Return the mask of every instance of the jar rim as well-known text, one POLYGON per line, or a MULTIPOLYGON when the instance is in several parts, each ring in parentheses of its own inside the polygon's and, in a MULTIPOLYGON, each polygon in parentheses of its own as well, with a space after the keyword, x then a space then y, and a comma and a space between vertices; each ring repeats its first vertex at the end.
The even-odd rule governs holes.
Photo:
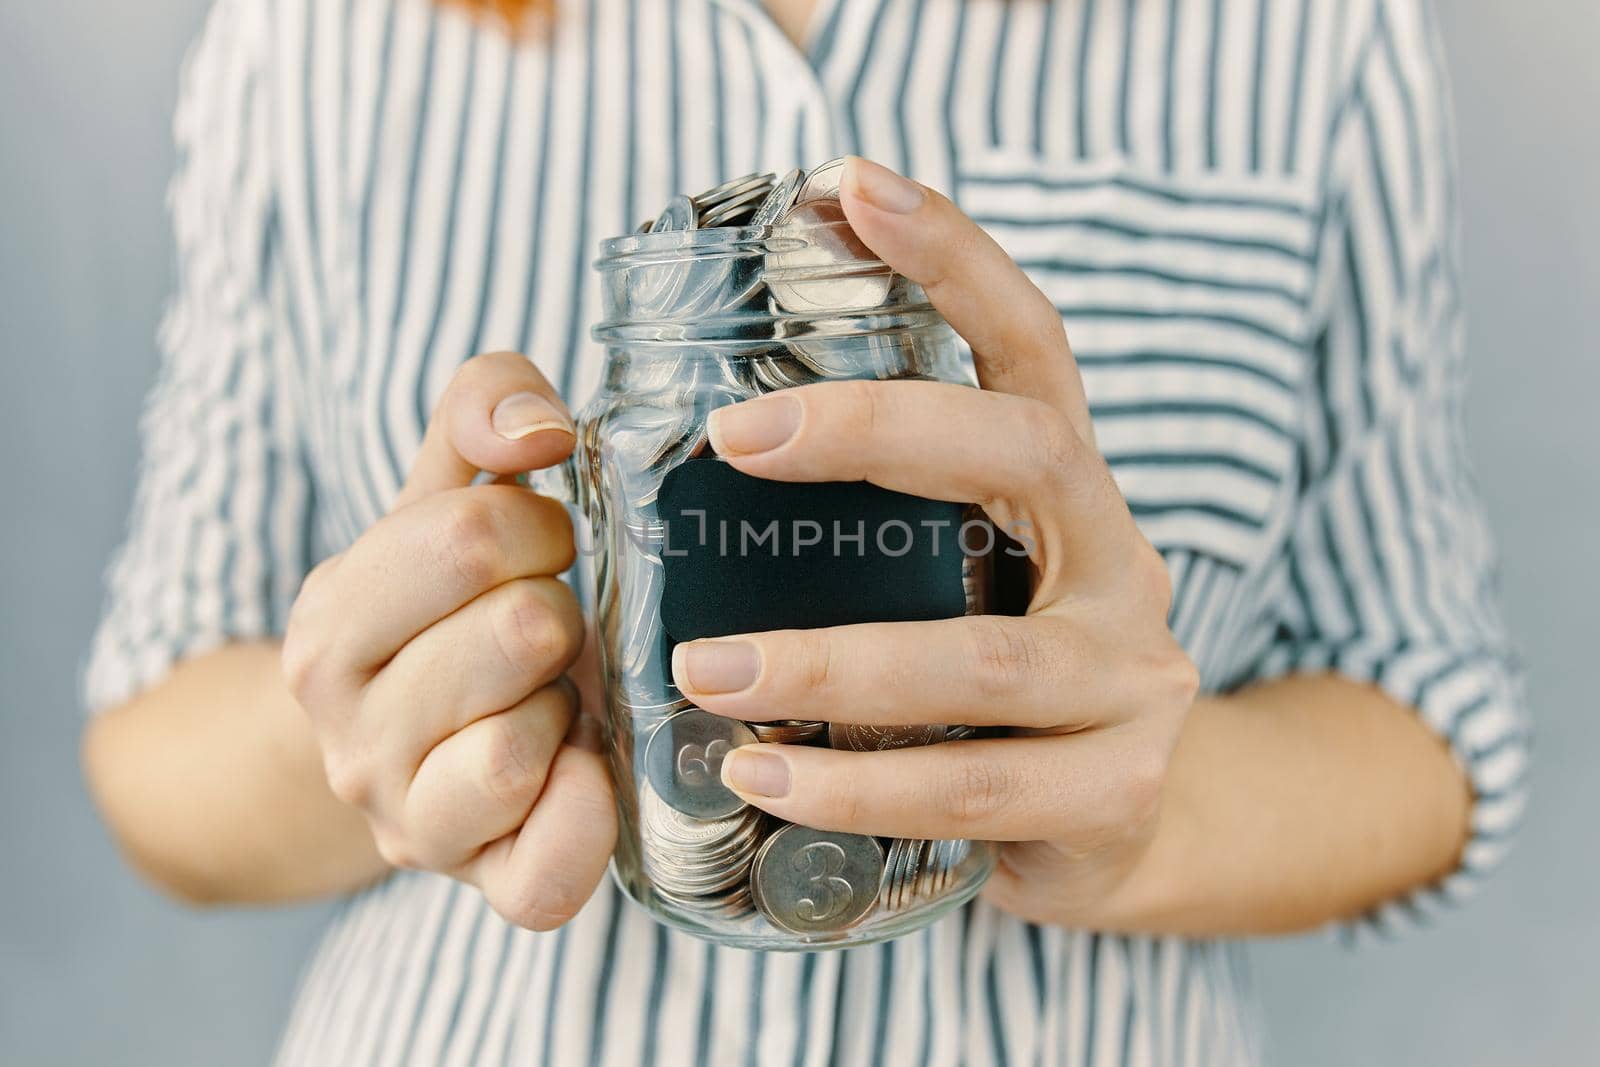
MULTIPOLYGON (((625 234, 604 239, 598 245, 599 257, 591 265, 602 273, 629 268, 686 261, 792 252, 817 243, 809 235, 828 234, 860 244, 859 238, 846 219, 807 223, 780 223, 768 226, 716 227, 625 234)), ((891 269, 880 258, 859 256, 849 261, 852 270, 891 269)))
POLYGON ((943 324, 920 287, 872 254, 843 218, 750 227, 725 227, 630 234, 605 240, 595 266, 603 279, 603 318, 590 331, 595 340, 615 344, 759 346, 812 338, 879 335, 943 324), (764 290, 771 299, 749 299, 764 290))
POLYGON ((940 313, 925 300, 815 316, 761 312, 710 316, 683 321, 630 319, 601 321, 591 329, 591 338, 602 343, 626 346, 717 348, 721 359, 737 355, 736 349, 749 348, 748 356, 760 356, 774 344, 854 337, 888 336, 913 331, 950 329, 940 313))

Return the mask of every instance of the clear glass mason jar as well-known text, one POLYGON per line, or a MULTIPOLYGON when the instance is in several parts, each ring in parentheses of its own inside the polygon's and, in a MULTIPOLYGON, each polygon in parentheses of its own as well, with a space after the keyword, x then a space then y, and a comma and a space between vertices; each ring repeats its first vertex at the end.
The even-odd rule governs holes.
MULTIPOLYGON (((593 333, 607 348, 602 385, 580 416, 576 496, 586 519, 606 705, 604 721, 622 828, 612 870, 626 893, 660 920, 720 944, 763 949, 808 949, 869 943, 907 933, 970 900, 992 871, 996 852, 990 843, 880 839, 793 827, 746 804, 720 783, 720 759, 731 747, 759 740, 871 750, 960 739, 976 732, 960 726, 865 727, 802 721, 741 723, 696 709, 673 684, 670 662, 675 641, 792 626, 782 604, 749 604, 747 594, 796 558, 762 544, 722 589, 717 566, 733 552, 707 550, 703 515, 696 556, 692 531, 674 529, 666 515, 687 515, 703 491, 736 510, 768 490, 726 484, 730 468, 709 449, 705 420, 714 409, 775 390, 827 379, 926 379, 970 384, 954 335, 919 288, 871 257, 839 215, 803 225, 639 233, 602 244, 604 318, 593 333), (680 621, 700 612, 700 627, 680 621), (751 626, 751 617, 781 624, 751 626)), ((988 560, 962 543, 952 616, 986 609, 988 560)), ((896 602, 887 618, 931 617, 929 605, 896 602)), ((946 562, 933 599, 947 604, 955 570, 946 562)), ((849 600, 818 625, 850 620, 855 598, 849 600)), ((865 563, 850 553, 842 566, 899 566, 884 557, 865 563)), ((917 500, 889 493, 889 510, 911 505, 917 500)), ((907 588, 902 572, 891 582, 857 584, 907 588)))

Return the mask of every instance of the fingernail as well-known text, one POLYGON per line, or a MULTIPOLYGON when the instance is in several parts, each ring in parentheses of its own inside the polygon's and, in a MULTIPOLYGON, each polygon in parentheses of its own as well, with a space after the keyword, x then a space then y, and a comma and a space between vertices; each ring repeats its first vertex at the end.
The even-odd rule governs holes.
POLYGON ((777 448, 792 438, 798 430, 801 417, 801 406, 794 398, 778 395, 716 409, 708 419, 708 430, 712 446, 719 455, 748 455, 766 452, 777 448))
POLYGON ((722 780, 730 789, 743 794, 771 798, 781 798, 788 794, 792 782, 787 761, 777 754, 759 749, 735 748, 724 757, 721 767, 722 780))
POLYGON ((511 441, 519 441, 541 431, 558 430, 571 436, 575 432, 569 417, 547 398, 532 392, 518 392, 503 398, 494 408, 491 418, 492 427, 499 436, 511 441))
POLYGON ((749 688, 756 680, 760 671, 760 656, 756 647, 748 642, 716 640, 677 645, 673 652, 673 672, 675 677, 693 691, 703 693, 733 693, 749 688))
POLYGON ((850 162, 849 178, 854 184, 854 191, 870 204, 884 211, 897 214, 909 214, 918 209, 926 197, 922 186, 874 162, 853 156, 850 162))

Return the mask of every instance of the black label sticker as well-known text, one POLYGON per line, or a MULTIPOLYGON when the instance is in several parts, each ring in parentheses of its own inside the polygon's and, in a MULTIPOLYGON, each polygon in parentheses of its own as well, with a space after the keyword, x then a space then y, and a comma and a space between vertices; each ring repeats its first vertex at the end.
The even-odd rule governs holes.
POLYGON ((667 473, 658 496, 658 513, 666 528, 661 557, 665 573, 661 610, 664 629, 674 642, 768 630, 948 618, 964 614, 961 531, 965 508, 960 504, 928 500, 862 483, 785 483, 750 477, 717 458, 689 460, 667 473))

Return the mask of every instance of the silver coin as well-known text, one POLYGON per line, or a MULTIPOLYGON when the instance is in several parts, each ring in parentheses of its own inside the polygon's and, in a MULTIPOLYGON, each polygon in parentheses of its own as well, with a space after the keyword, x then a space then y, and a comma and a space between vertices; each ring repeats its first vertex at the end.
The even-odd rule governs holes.
POLYGON ((811 170, 798 190, 797 202, 813 201, 824 199, 839 199, 845 159, 841 157, 824 162, 811 170))
POLYGON ((743 723, 693 708, 673 715, 661 723, 652 733, 646 747, 644 761, 649 782, 661 799, 678 811, 697 818, 708 819, 731 815, 746 808, 745 802, 722 784, 720 772, 723 759, 733 748, 755 743, 755 737, 743 723))
POLYGON ((791 340, 788 345, 795 360, 818 378, 837 380, 846 379, 868 379, 882 377, 874 337, 858 335, 838 337, 815 337, 791 340))
POLYGON ((827 728, 827 724, 819 721, 777 720, 768 722, 750 722, 746 724, 760 743, 802 743, 822 736, 827 728))
POLYGON ((749 887, 742 885, 722 895, 705 896, 681 895, 657 886, 652 887, 654 894, 663 901, 682 910, 708 914, 726 920, 737 920, 755 911, 749 887))
POLYGON ((945 738, 945 727, 941 724, 905 726, 880 726, 835 722, 828 726, 829 743, 832 748, 860 752, 876 752, 937 744, 945 738))
POLYGON ((743 298, 740 294, 732 291, 734 270, 731 260, 689 258, 673 263, 657 265, 647 269, 671 274, 671 285, 663 284, 660 289, 661 296, 643 310, 662 320, 681 322, 708 317, 743 298))
POLYGON ((837 200, 797 201, 774 226, 765 259, 767 287, 775 302, 785 311, 806 316, 881 306, 891 288, 892 274, 853 233, 837 200))
POLYGON ((913 902, 919 877, 924 869, 924 862, 931 842, 924 840, 914 840, 909 843, 905 853, 900 879, 900 887, 896 907, 901 909, 910 906, 913 902))
POLYGON ((691 198, 697 206, 703 208, 716 205, 743 194, 753 188, 769 185, 776 178, 772 172, 765 173, 752 173, 728 180, 691 198))
POLYGON ((660 864, 660 847, 655 845, 656 859, 646 863, 646 871, 655 886, 681 896, 703 896, 724 893, 743 888, 747 890, 752 857, 755 852, 753 848, 691 876, 663 868, 660 864))
POLYGON ((749 823, 742 812, 714 819, 699 819, 689 816, 665 803, 647 781, 639 791, 639 807, 642 832, 663 841, 696 849, 711 849, 736 837, 749 823))
POLYGON ((688 820, 687 824, 668 822, 660 812, 673 810, 657 797, 653 802, 655 810, 647 811, 641 794, 641 836, 659 846, 661 865, 686 881, 706 878, 743 856, 747 859, 759 843, 762 817, 757 809, 749 809, 721 819, 695 820, 680 813, 675 813, 680 820, 688 820))
POLYGON ((750 225, 757 227, 765 227, 773 225, 793 204, 804 178, 804 173, 797 169, 788 173, 773 186, 752 217, 750 225))
POLYGON ((673 198, 651 226, 650 233, 660 232, 687 231, 697 227, 699 214, 696 202, 686 196, 680 195, 673 198))
POLYGON ((930 843, 925 864, 915 887, 916 895, 924 897, 937 897, 947 891, 954 882, 956 872, 971 852, 971 842, 964 840, 938 840, 930 843))
POLYGON ((761 184, 730 198, 705 211, 701 219, 701 229, 734 224, 734 220, 740 217, 753 215, 755 211, 767 198, 771 190, 771 185, 761 184))
POLYGON ((870 915, 877 905, 884 868, 884 850, 877 840, 866 836, 817 830, 790 824, 770 835, 755 857, 751 887, 756 906, 773 926, 803 935, 838 933, 855 925, 870 915))
POLYGON ((811 368, 791 354, 780 357, 764 356, 750 360, 750 376, 756 387, 767 392, 800 386, 822 380, 823 376, 816 374, 811 368))
POLYGON ((687 854, 647 840, 645 844, 645 867, 653 885, 669 893, 682 897, 708 896, 748 890, 752 858, 756 850, 753 845, 736 854, 731 854, 701 868, 690 868, 676 863, 673 857, 682 858, 687 854))
POLYGON ((630 684, 630 679, 619 679, 622 706, 636 719, 660 720, 693 706, 686 698, 645 690, 640 684, 630 684))
POLYGON ((906 862, 908 851, 917 843, 908 839, 894 839, 887 850, 879 897, 879 907, 886 911, 894 911, 899 909, 905 883, 906 862))

